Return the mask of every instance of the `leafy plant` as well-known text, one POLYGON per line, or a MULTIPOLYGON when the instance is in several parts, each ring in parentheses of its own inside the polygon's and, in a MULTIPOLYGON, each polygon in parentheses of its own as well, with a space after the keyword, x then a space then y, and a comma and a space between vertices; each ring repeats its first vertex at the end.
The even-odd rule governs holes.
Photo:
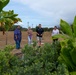
POLYGON ((8 4, 10 0, 0 0, 0 13, 4 7, 8 4))
POLYGON ((14 14, 14 10, 4 11, 3 10, 4 7, 8 4, 10 0, 0 0, 0 26, 3 30, 2 29, 4 35, 6 30, 6 46, 7 44, 7 32, 12 26, 13 25, 19 21, 21 21, 21 19, 16 17, 18 16, 18 14, 14 14))
POLYGON ((17 14, 16 13, 15 15, 14 10, 11 10, 7 11, 2 11, 0 15, 1 19, 0 17, 0 23, 1 23, 0 27, 2 27, 3 31, 3 33, 4 35, 6 30, 6 46, 7 44, 7 33, 10 28, 16 23, 19 21, 21 21, 21 19, 16 17, 19 15, 17 14))
POLYGON ((60 22, 60 26, 63 32, 63 34, 56 35, 54 38, 56 37, 61 38, 63 38, 63 40, 60 40, 61 44, 61 51, 59 59, 62 63, 66 64, 66 65, 68 68, 69 72, 71 72, 76 71, 76 16, 75 16, 73 24, 73 28, 71 28, 71 27, 66 21, 62 20, 60 22), (64 35, 64 33, 65 33, 65 34, 64 35))
POLYGON ((60 51, 59 51, 61 48, 59 41, 58 43, 50 45, 51 44, 46 43, 43 47, 39 48, 26 45, 25 46, 22 51, 24 54, 24 58, 23 58, 25 66, 25 74, 28 75, 58 75, 56 74, 61 75, 61 74, 64 75, 69 75, 68 72, 69 71, 65 68, 67 67, 65 67, 62 65, 60 65, 59 61, 58 63, 58 58, 60 54, 60 51), (62 68, 64 67, 64 71, 62 68))

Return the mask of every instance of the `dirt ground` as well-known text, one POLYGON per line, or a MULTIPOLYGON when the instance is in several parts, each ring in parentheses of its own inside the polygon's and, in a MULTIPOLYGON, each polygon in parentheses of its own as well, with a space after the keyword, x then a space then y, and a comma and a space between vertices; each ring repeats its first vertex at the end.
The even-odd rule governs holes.
MULTIPOLYGON (((42 42, 45 43, 51 43, 52 39, 51 38, 51 32, 44 32, 43 38, 42 42)), ((7 39, 8 37, 7 41, 8 39, 7 44, 10 45, 8 44, 12 45, 15 45, 14 36, 14 35, 13 31, 9 31, 8 34, 7 39)), ((6 45, 6 35, 3 35, 1 31, 0 34, 0 48, 4 48, 6 45)), ((23 46, 28 43, 27 36, 27 32, 23 31, 22 34, 22 35, 21 47, 25 47, 23 46)), ((33 32, 33 40, 37 41, 36 40, 36 32, 33 32)))

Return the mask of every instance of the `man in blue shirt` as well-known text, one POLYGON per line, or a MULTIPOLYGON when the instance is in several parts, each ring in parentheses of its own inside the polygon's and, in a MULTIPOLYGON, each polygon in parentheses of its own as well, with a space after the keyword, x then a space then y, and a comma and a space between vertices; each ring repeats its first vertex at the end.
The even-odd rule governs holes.
POLYGON ((38 28, 36 29, 37 35, 38 45, 40 48, 41 44, 42 38, 44 30, 43 29, 41 26, 41 24, 39 24, 38 28))
POLYGON ((14 38, 16 45, 16 49, 20 49, 20 45, 22 36, 20 29, 20 26, 18 25, 14 32, 14 38))

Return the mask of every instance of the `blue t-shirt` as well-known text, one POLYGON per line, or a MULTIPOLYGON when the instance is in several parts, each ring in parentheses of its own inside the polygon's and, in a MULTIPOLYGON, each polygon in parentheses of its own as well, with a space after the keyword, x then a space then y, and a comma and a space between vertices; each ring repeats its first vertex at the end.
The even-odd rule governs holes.
POLYGON ((14 40, 17 41, 18 40, 21 41, 21 32, 17 27, 14 32, 14 40), (16 38, 17 35, 17 39, 16 38))

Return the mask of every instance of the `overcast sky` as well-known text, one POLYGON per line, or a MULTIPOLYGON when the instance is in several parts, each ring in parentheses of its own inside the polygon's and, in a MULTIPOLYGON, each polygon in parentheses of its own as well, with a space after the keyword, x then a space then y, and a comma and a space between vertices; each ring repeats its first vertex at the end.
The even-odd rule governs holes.
POLYGON ((20 23, 23 27, 27 27, 28 26, 28 22, 29 22, 29 26, 34 27, 39 24, 41 23, 43 27, 52 27, 58 25, 59 25, 60 21, 60 19, 62 19, 68 22, 68 23, 72 23, 75 15, 76 15, 76 0, 10 0, 10 3, 3 9, 6 10, 14 10, 15 12, 15 13, 19 14, 18 18, 19 16, 22 20, 22 23, 20 23))

